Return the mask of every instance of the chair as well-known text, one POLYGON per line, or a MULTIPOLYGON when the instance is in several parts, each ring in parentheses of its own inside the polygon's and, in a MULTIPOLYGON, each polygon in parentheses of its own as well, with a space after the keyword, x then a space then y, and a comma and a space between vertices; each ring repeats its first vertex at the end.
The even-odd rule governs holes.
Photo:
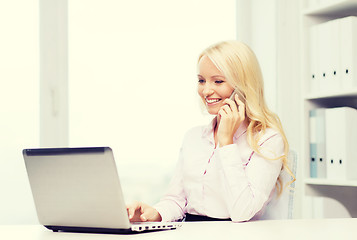
MULTIPOLYGON (((267 205, 264 213, 261 217, 260 220, 285 219, 292 219, 293 215, 293 208, 295 189, 295 181, 288 186, 285 185, 293 180, 293 178, 286 171, 282 171, 280 177, 281 175, 284 185, 284 189, 281 195, 279 196, 275 193, 271 202, 267 205)), ((297 154, 295 151, 291 150, 288 155, 289 167, 293 174, 296 176, 297 158, 297 154)))

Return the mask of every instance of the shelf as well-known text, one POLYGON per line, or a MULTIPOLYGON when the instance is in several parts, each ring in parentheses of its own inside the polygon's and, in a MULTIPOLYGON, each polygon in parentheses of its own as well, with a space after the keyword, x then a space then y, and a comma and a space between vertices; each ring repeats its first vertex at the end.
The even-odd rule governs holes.
POLYGON ((306 96, 305 95, 305 100, 322 99, 332 98, 345 97, 357 97, 357 89, 353 89, 351 90, 339 91, 327 93, 322 93, 310 94, 306 96))
MULTIPOLYGON (((310 56, 310 52, 312 48, 310 40, 310 27, 349 16, 357 16, 357 0, 347 0, 321 1, 314 1, 321 4, 310 6, 301 12, 301 29, 302 38, 301 71, 302 79, 301 84, 303 90, 301 96, 302 105, 303 128, 301 148, 302 156, 307 156, 303 162, 303 172, 309 171, 309 144, 310 140, 309 127, 310 122, 309 111, 313 109, 324 108, 328 108, 349 107, 357 109, 357 86, 349 88, 340 81, 335 87, 321 86, 314 91, 309 92, 310 87, 310 69, 312 64, 310 56)), ((343 205, 352 217, 357 217, 357 206, 356 202, 357 196, 357 180, 342 180, 332 179, 310 178, 308 174, 303 177, 302 181, 304 196, 314 197, 308 203, 311 208, 315 205, 314 198, 320 197, 333 199, 343 205)), ((331 215, 335 215, 335 211, 325 208, 324 212, 314 217, 324 217, 326 212, 331 215)), ((308 4, 314 2, 307 0, 302 0, 302 6, 307 7, 308 4)))
POLYGON ((357 187, 357 180, 338 180, 322 179, 312 178, 308 178, 304 180, 305 184, 312 185, 332 186, 336 186, 351 187, 357 187))
POLYGON ((332 3, 324 5, 320 7, 315 7, 311 9, 303 10, 303 14, 307 16, 336 16, 343 17, 357 14, 357 1, 355 0, 339 0, 341 1, 336 1, 336 3, 332 3))
POLYGON ((305 179, 305 192, 306 196, 319 197, 323 197, 333 199, 341 203, 345 207, 348 212, 350 216, 356 218, 357 216, 357 206, 356 202, 357 196, 357 180, 337 180, 317 179, 313 179, 305 179))

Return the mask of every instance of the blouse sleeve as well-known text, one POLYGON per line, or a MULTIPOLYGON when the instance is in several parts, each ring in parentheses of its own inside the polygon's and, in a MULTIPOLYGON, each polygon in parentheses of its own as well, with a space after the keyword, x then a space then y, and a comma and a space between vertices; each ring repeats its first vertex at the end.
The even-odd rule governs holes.
POLYGON ((170 183, 168 190, 164 196, 154 207, 160 214, 163 222, 172 221, 177 221, 183 219, 184 215, 184 208, 186 205, 186 197, 184 193, 183 187, 183 183, 182 164, 182 150, 181 148, 179 160, 175 169, 175 171, 170 183))
POLYGON ((265 139, 261 145, 260 150, 264 156, 259 155, 252 150, 250 158, 246 164, 247 160, 241 158, 240 152, 237 144, 233 144, 222 147, 217 150, 221 167, 219 175, 225 194, 226 204, 232 221, 236 222, 247 221, 254 217, 254 215, 260 211, 268 200, 271 193, 274 188, 282 167, 282 160, 271 160, 271 158, 281 157, 284 153, 284 143, 282 137, 277 133, 265 139))

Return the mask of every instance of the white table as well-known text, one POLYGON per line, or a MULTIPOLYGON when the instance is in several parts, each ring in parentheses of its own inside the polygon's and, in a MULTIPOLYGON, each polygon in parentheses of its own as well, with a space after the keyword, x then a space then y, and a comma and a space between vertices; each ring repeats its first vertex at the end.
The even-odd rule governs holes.
POLYGON ((223 222, 194 222, 184 223, 180 229, 131 235, 97 234, 67 233, 63 232, 55 233, 46 229, 42 226, 38 225, 4 225, 0 226, 0 240, 67 240, 117 239, 146 239, 181 240, 196 239, 201 240, 213 239, 217 240, 230 239, 244 240, 259 239, 263 240, 272 239, 276 240, 280 239, 289 240, 297 239, 326 240, 333 239, 342 240, 357 239, 357 219, 325 219, 293 220, 271 220, 241 223, 223 222))

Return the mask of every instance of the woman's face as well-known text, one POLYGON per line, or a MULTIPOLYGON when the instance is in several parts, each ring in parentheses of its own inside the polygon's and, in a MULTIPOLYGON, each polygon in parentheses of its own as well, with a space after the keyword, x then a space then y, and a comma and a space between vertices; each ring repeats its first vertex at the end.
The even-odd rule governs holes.
POLYGON ((217 115, 220 108, 224 105, 223 101, 227 98, 229 98, 232 93, 234 89, 226 80, 223 74, 214 64, 207 56, 203 56, 200 60, 198 64, 198 93, 204 102, 208 112, 213 115, 217 115))

